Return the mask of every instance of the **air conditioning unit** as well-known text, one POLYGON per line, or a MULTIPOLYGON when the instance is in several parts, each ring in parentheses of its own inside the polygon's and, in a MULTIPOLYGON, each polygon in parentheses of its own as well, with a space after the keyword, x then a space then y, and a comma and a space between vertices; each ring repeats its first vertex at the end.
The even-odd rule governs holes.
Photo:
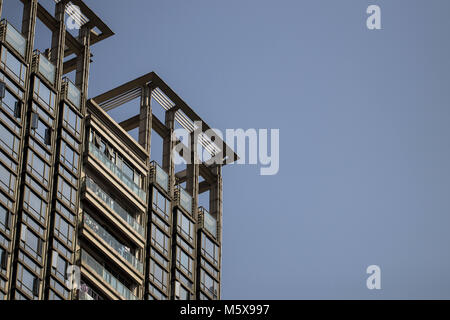
POLYGON ((34 111, 31 115, 31 129, 38 129, 39 115, 36 113, 34 111))
POLYGON ((6 84, 4 82, 0 82, 0 99, 1 99, 5 98, 6 90, 6 84))
POLYGON ((21 100, 15 102, 14 113, 15 118, 21 118, 22 110, 22 106, 23 104, 21 100))

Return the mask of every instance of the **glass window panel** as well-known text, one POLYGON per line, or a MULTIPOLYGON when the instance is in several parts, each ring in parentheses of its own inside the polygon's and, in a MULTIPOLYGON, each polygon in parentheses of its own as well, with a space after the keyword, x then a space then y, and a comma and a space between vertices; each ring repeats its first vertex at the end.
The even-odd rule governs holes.
POLYGON ((15 192, 16 176, 12 173, 6 168, 4 166, 1 162, 0 164, 0 188, 1 188, 6 191, 8 195, 14 196, 15 192))

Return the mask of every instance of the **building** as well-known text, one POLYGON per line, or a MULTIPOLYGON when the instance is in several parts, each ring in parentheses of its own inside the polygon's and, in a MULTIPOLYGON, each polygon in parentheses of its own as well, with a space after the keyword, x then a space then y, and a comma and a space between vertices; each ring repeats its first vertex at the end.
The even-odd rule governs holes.
MULTIPOLYGON (((238 159, 237 155, 219 138, 208 132, 209 126, 174 92, 153 72, 122 85, 93 99, 87 99, 91 46, 113 35, 108 26, 80 0, 55 0, 54 13, 50 12, 36 0, 7 0, 20 2, 23 6, 22 25, 12 25, 3 15, 0 27, 0 300, 62 299, 77 300, 220 299, 220 286, 222 206, 222 166, 238 159), (137 115, 120 123, 115 122, 106 112, 137 100, 137 115), (34 50, 36 24, 39 20, 51 33, 51 46, 42 52, 34 50), (161 164, 150 160, 152 142, 161 141, 162 159, 161 164), (189 133, 188 146, 173 136, 176 128, 185 128, 189 133), (198 152, 206 151, 213 157, 219 156, 221 162, 213 164, 199 160, 198 152), (81 26, 75 35, 66 28, 67 13, 81 26), (187 163, 180 171, 176 169, 174 148, 187 163), (209 199, 204 207, 199 207, 199 194, 209 199), (137 140, 130 135, 131 130, 137 130, 137 140)), ((4 4, 0 1, 0 16, 4 4)))

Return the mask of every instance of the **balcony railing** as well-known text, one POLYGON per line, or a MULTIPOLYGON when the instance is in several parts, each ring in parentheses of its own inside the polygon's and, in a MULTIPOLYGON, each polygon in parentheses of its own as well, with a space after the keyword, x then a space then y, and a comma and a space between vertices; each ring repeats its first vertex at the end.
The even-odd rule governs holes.
POLYGON ((144 201, 146 200, 146 192, 139 187, 135 182, 131 180, 128 176, 123 173, 121 169, 93 144, 89 142, 89 150, 94 156, 96 158, 100 161, 117 177, 141 199, 144 201))
POLYGON ((55 84, 56 71, 56 67, 41 53, 39 51, 35 51, 35 59, 37 59, 36 64, 37 62, 37 70, 39 73, 41 75, 46 79, 53 85, 55 84))
POLYGON ((87 187, 97 195, 110 209, 116 213, 129 225, 141 235, 144 236, 144 228, 138 223, 136 219, 132 216, 115 201, 102 189, 89 177, 86 177, 85 182, 87 187))
POLYGON ((99 236, 111 247, 121 256, 126 260, 135 268, 142 273, 143 271, 143 264, 130 253, 129 249, 118 241, 107 231, 85 212, 84 215, 84 223, 99 236))
POLYGON ((152 164, 154 166, 155 170, 155 180, 157 184, 161 187, 167 192, 169 191, 169 176, 159 165, 156 161, 153 161, 152 164))
POLYGON ((27 39, 9 23, 5 20, 1 20, 1 24, 3 32, 5 32, 4 36, 3 36, 5 41, 10 45, 23 57, 25 57, 26 47, 27 43, 27 39))
POLYGON ((64 80, 64 84, 66 87, 66 98, 78 109, 80 109, 81 103, 81 93, 80 91, 69 79, 65 78, 64 80))
POLYGON ((199 213, 202 215, 203 219, 203 227, 209 232, 216 238, 217 236, 217 220, 203 207, 199 207, 199 213))
POLYGON ((79 300, 96 300, 86 292, 80 290, 79 293, 79 300))
POLYGON ((179 187, 179 202, 182 207, 190 214, 192 214, 192 200, 193 202, 191 195, 185 191, 182 187, 179 187))
POLYGON ((128 300, 138 300, 138 298, 123 284, 90 255, 85 251, 81 251, 81 260, 94 270, 99 276, 123 297, 128 300))

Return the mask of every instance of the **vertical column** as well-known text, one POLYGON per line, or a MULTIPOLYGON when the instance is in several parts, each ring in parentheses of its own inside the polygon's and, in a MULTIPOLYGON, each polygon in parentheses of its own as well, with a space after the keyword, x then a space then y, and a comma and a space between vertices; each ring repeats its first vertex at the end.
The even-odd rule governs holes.
MULTIPOLYGON (((19 173, 16 188, 16 215, 14 223, 12 251, 11 263, 9 281, 9 298, 10 300, 14 299, 14 295, 17 271, 18 266, 17 262, 19 252, 22 221, 23 195, 23 185, 24 185, 27 160, 27 150, 25 149, 26 141, 25 134, 30 121, 26 115, 22 117, 23 121, 21 133, 22 138, 19 159, 19 173)), ((25 60, 31 67, 32 54, 34 46, 35 28, 37 13, 37 0, 28 0, 24 2, 21 32, 27 40, 27 43, 25 53, 25 60)), ((31 69, 29 66, 26 77, 24 96, 24 101, 27 102, 29 97, 30 79, 31 69)), ((25 106, 29 106, 26 102, 25 106)), ((27 107, 24 108, 26 111, 27 107)))
POLYGON ((61 80, 63 72, 64 53, 65 47, 65 34, 66 30, 65 25, 65 6, 62 2, 58 2, 55 7, 55 17, 58 22, 58 28, 52 34, 52 45, 50 55, 50 60, 56 67, 56 87, 59 94, 61 91, 61 80))
POLYGON ((165 115, 165 126, 169 129, 169 134, 163 138, 163 169, 168 173, 169 177, 169 189, 172 200, 174 195, 175 177, 175 167, 173 157, 173 152, 175 145, 175 141, 172 136, 174 131, 175 122, 175 115, 177 108, 173 107, 173 108, 167 111, 165 115))
MULTIPOLYGON (((221 271, 222 261, 222 208, 223 201, 222 196, 223 196, 222 189, 222 165, 215 165, 211 170, 216 178, 212 184, 210 190, 210 212, 212 216, 216 219, 218 228, 217 233, 217 239, 219 243, 220 247, 219 252, 219 267, 221 271)), ((220 299, 221 293, 221 287, 220 283, 221 275, 219 272, 219 288, 218 299, 220 299)))
MULTIPOLYGON (((81 101, 80 110, 83 117, 86 117, 86 98, 88 95, 88 83, 90 67, 90 28, 83 26, 80 30, 78 39, 83 46, 81 53, 77 57, 77 63, 75 83, 81 93, 81 101)), ((81 256, 78 255, 81 251, 79 240, 78 231, 79 222, 83 220, 83 214, 80 203, 80 195, 81 187, 78 188, 77 203, 77 224, 75 230, 76 237, 75 242, 75 259, 80 259, 74 263, 81 263, 81 256)), ((85 144, 89 142, 85 138, 85 132, 84 119, 81 125, 81 135, 82 139, 81 146, 81 150, 85 150, 85 144)), ((73 291, 72 293, 72 299, 77 299, 73 291)), ((79 172, 79 182, 81 178, 79 172)), ((80 182, 77 183, 80 187, 80 182)), ((79 160, 81 162, 81 156, 79 160)))
MULTIPOLYGON (((192 212, 192 216, 194 217, 195 225, 195 234, 197 234, 198 226, 198 206, 199 184, 199 161, 197 157, 197 151, 198 135, 195 129, 190 135, 190 160, 187 165, 186 172, 186 189, 192 196, 192 201, 193 205, 192 212)), ((198 273, 194 272, 193 284, 193 288, 194 296, 197 296, 197 281, 198 273)), ((197 254, 194 258, 194 270, 198 270, 197 254)), ((193 248, 198 248, 197 237, 194 237, 195 244, 193 248)), ((197 249, 193 251, 198 252, 197 249)))
POLYGON ((193 201, 193 215, 196 221, 198 220, 197 214, 198 210, 199 178, 199 160, 197 156, 197 151, 198 135, 195 129, 190 135, 190 161, 187 165, 187 170, 186 168, 187 173, 186 190, 192 195, 193 201))
POLYGON ((140 110, 139 119, 139 132, 138 141, 141 146, 150 154, 151 135, 152 121, 151 96, 151 91, 150 86, 146 85, 142 87, 140 110))
POLYGON ((2 14, 3 0, 0 0, 0 18, 2 14))
POLYGON ((28 63, 31 63, 31 59, 34 46, 35 30, 37 11, 38 0, 27 0, 24 4, 23 13, 22 28, 21 32, 24 34, 27 39, 27 47, 26 51, 25 58, 28 63))
POLYGON ((82 94, 82 109, 81 109, 83 116, 85 113, 85 105, 84 101, 88 94, 88 84, 90 64, 90 27, 83 26, 80 30, 79 36, 79 40, 83 46, 82 52, 77 58, 76 81, 76 86, 81 90, 82 94))
MULTIPOLYGON (((55 17, 58 23, 58 27, 52 31, 52 39, 49 57, 50 61, 55 65, 55 88, 57 92, 58 101, 62 100, 61 91, 62 79, 65 42, 65 4, 60 2, 55 5, 55 17)), ((49 223, 48 225, 46 249, 47 254, 45 259, 44 268, 44 299, 49 299, 49 289, 52 265, 56 263, 53 259, 58 259, 53 255, 54 239, 53 239, 55 224, 55 207, 56 199, 51 199, 49 202, 50 206, 49 223)), ((50 184, 50 190, 57 190, 57 183, 59 179, 58 172, 58 165, 57 165, 60 147, 60 141, 56 141, 54 145, 52 170, 51 174, 53 178, 50 184)), ((56 107, 55 121, 59 124, 62 113, 61 108, 61 104, 58 103, 56 107)), ((56 132, 51 134, 56 137, 56 132)), ((55 129, 58 130, 58 124, 55 129)), ((56 195, 56 191, 52 193, 56 195)))

